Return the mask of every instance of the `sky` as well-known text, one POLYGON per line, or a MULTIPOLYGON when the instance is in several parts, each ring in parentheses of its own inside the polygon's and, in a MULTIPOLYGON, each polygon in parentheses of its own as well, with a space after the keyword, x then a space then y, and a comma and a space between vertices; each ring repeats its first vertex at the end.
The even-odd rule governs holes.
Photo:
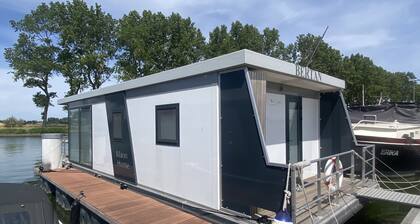
MULTIPOLYGON (((321 35, 328 24, 329 28, 324 40, 333 47, 340 50, 344 55, 359 53, 369 57, 378 65, 390 71, 410 71, 420 76, 420 12, 420 1, 411 0, 391 1, 378 0, 374 1, 355 0, 349 1, 342 0, 334 1, 327 0, 309 1, 288 0, 284 1, 276 0, 263 1, 259 0, 245 0, 241 1, 229 0, 146 0, 115 0, 93 1, 87 0, 88 4, 100 3, 103 9, 117 19, 132 10, 150 10, 168 15, 172 12, 178 12, 184 17, 190 17, 205 36, 216 26, 223 24, 229 26, 232 22, 237 20, 257 26, 261 30, 266 27, 273 27, 279 30, 281 40, 287 44, 293 42, 298 34, 311 33, 321 35)), ((34 106, 32 96, 37 90, 23 87, 21 81, 14 82, 8 65, 3 56, 4 48, 11 47, 17 39, 17 35, 9 24, 9 20, 18 20, 43 1, 33 0, 0 0, 0 120, 12 116, 29 120, 40 120, 41 109, 34 106)), ((52 79, 52 91, 58 92, 58 98, 62 98, 68 87, 60 76, 52 79)), ((64 117, 67 113, 54 101, 49 113, 49 117, 64 117)), ((116 80, 112 80, 104 86, 115 84, 116 80)))

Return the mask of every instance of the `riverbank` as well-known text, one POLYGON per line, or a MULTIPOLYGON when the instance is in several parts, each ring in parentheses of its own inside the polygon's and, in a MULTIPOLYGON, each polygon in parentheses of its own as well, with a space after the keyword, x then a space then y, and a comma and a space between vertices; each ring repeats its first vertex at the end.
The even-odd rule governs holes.
POLYGON ((44 127, 46 128, 38 127, 29 127, 9 128, 0 128, 0 137, 4 137, 25 136, 39 136, 44 133, 62 133, 67 134, 68 130, 67 126, 55 126, 51 127, 44 127))

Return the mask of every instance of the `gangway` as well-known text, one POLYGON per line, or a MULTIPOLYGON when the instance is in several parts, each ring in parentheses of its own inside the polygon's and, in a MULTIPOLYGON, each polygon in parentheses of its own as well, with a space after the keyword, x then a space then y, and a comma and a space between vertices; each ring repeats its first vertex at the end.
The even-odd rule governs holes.
POLYGON ((379 187, 375 188, 371 188, 365 187, 366 188, 362 188, 356 192, 356 196, 362 198, 364 198, 374 200, 379 200, 408 205, 414 207, 420 207, 420 195, 416 195, 412 194, 393 191, 386 189, 381 188, 379 187))

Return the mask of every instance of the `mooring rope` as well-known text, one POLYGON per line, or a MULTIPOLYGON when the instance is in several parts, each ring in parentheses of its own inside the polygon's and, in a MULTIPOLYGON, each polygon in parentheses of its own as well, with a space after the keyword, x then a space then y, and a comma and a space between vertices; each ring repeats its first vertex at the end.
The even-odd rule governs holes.
MULTIPOLYGON (((370 155, 374 156, 374 158, 384 165, 389 169, 396 174, 397 174, 397 176, 405 181, 406 183, 412 185, 410 186, 415 186, 412 188, 414 188, 420 192, 420 188, 419 188, 415 185, 410 184, 410 181, 409 181, 398 173, 398 172, 393 169, 384 162, 371 153, 372 152, 367 151, 370 155)), ((375 169, 375 170, 379 171, 376 169, 375 169)), ((368 164, 370 165, 369 162, 368 164)), ((392 181, 391 179, 390 181, 392 181)))
POLYGON ((305 189, 303 177, 302 168, 300 165, 298 168, 299 175, 300 179, 299 177, 301 183, 304 195, 305 200, 305 204, 310 216, 312 224, 313 223, 315 223, 314 220, 311 209, 310 208, 307 197, 305 189))

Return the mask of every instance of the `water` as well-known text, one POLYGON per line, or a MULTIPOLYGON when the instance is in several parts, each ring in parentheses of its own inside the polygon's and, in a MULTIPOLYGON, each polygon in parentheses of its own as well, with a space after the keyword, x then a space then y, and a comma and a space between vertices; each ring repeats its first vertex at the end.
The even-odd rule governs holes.
MULTIPOLYGON (((386 224, 401 223, 401 222, 407 214, 411 208, 410 206, 403 205, 395 203, 375 201, 370 201, 362 209, 345 224, 371 223, 369 224, 386 224)), ((398 186, 388 183, 385 184, 391 189, 396 188, 405 188, 411 185, 405 184, 398 184, 398 186)), ((416 194, 420 195, 420 185, 416 185, 418 189, 413 188, 405 190, 407 193, 416 194)), ((420 181, 420 173, 419 175, 404 178, 409 181, 420 181)), ((404 180, 395 176, 394 178, 389 178, 393 181, 398 182, 404 182, 404 180)), ((389 181, 385 178, 381 178, 385 181, 389 181)), ((384 184, 380 185, 385 188, 384 184)))
POLYGON ((35 165, 39 164, 41 160, 41 137, 0 137, 0 183, 16 183, 33 182, 39 179, 34 174, 34 169, 35 165))
MULTIPOLYGON (((41 163, 41 137, 0 137, 0 183, 28 183, 37 186, 39 183, 40 178, 34 174, 34 167, 41 163)), ((55 199, 52 195, 48 195, 57 216, 62 223, 69 223, 69 213, 65 211, 55 203, 55 199)))
MULTIPOLYGON (((40 163, 41 159, 41 137, 0 137, 0 183, 25 183, 29 182, 33 184, 37 183, 39 179, 34 173, 34 167, 40 163)), ((391 203, 381 202, 369 202, 365 207, 350 220, 346 224, 365 223, 400 223, 410 209, 410 207, 391 203)), ((69 219, 68 214, 58 206, 56 204, 53 197, 49 196, 59 218, 66 223, 69 219)), ((420 175, 408 179, 412 181, 420 179, 420 175)), ((415 193, 420 194, 416 189, 412 189, 410 193, 415 193)), ((392 179, 396 181, 403 181, 396 178, 392 179)))

